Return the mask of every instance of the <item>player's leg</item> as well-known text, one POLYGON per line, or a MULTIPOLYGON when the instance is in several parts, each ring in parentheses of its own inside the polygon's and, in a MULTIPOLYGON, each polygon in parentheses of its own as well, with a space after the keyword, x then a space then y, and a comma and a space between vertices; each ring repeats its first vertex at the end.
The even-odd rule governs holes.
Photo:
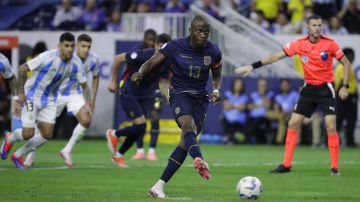
POLYGON ((4 160, 6 159, 14 143, 19 141, 26 140, 27 140, 34 136, 35 128, 35 118, 37 113, 37 109, 32 102, 27 102, 27 106, 26 107, 22 107, 21 116, 22 124, 22 128, 15 129, 12 133, 6 133, 5 137, 1 146, 0 151, 1 158, 4 160))
POLYGON ((330 155, 331 163, 331 167, 330 165, 332 175, 339 175, 338 163, 339 157, 339 137, 336 128, 336 115, 325 115, 325 121, 327 133, 328 141, 328 146, 330 155))
POLYGON ((156 152, 155 151, 159 134, 159 125, 160 111, 158 110, 155 110, 151 111, 151 124, 150 137, 151 135, 149 149, 147 155, 147 160, 157 160, 156 152))
POLYGON ((83 95, 73 95, 69 96, 69 102, 67 102, 67 105, 68 113, 74 114, 78 122, 76 126, 73 131, 70 139, 64 148, 60 151, 60 155, 64 160, 65 164, 69 167, 73 167, 74 165, 71 155, 73 149, 77 143, 78 142, 85 136, 86 129, 90 127, 91 121, 91 116, 90 112, 86 109, 84 100, 83 95))

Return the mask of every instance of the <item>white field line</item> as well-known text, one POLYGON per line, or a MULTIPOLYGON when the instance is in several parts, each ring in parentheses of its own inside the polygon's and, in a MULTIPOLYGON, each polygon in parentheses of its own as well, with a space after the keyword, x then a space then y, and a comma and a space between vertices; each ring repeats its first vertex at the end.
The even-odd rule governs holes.
MULTIPOLYGON (((110 165, 92 165, 80 166, 76 166, 73 168, 69 168, 66 166, 43 167, 36 167, 28 169, 29 170, 41 171, 42 170, 56 170, 77 169, 109 169, 116 168, 116 166, 110 163, 108 164, 110 165)), ((257 163, 209 163, 210 167, 239 167, 258 166, 274 166, 279 165, 279 162, 261 162, 257 163)), ((299 161, 295 161, 294 160, 293 165, 306 165, 325 164, 329 164, 329 162, 327 161, 315 162, 299 161)), ((158 168, 163 168, 166 166, 164 165, 131 165, 128 167, 139 168, 145 167, 158 168)), ((360 164, 360 161, 343 161, 339 164, 346 165, 353 165, 360 164)), ((0 172, 2 171, 13 170, 13 168, 0 168, 0 172)), ((193 167, 193 164, 184 164, 183 167, 193 167)))

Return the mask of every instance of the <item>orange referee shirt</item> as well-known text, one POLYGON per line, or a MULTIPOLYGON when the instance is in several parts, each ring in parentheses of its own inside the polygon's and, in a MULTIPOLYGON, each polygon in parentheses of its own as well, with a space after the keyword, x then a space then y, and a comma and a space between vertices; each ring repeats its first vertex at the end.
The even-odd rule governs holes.
POLYGON ((339 46, 333 39, 323 36, 321 36, 320 40, 314 43, 309 40, 308 36, 304 36, 294 41, 287 43, 283 48, 284 51, 289 57, 298 54, 300 57, 303 65, 304 71, 304 79, 306 83, 313 85, 319 85, 328 82, 334 82, 335 78, 333 68, 333 58, 339 59, 345 55, 339 46))

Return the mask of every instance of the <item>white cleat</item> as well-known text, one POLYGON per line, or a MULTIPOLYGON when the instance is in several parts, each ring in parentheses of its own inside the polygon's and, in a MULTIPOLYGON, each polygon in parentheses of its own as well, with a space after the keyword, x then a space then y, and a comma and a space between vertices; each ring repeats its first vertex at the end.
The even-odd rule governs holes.
POLYGON ((33 167, 35 159, 35 156, 36 152, 34 151, 30 151, 27 155, 25 161, 24 160, 24 165, 26 168, 30 168, 33 167))
POLYGON ((59 154, 62 159, 63 157, 64 162, 69 168, 73 168, 74 166, 74 164, 71 157, 71 154, 67 152, 62 150, 59 154))
POLYGON ((158 198, 164 199, 168 198, 163 191, 163 190, 160 189, 154 186, 149 190, 148 195, 149 197, 158 198))

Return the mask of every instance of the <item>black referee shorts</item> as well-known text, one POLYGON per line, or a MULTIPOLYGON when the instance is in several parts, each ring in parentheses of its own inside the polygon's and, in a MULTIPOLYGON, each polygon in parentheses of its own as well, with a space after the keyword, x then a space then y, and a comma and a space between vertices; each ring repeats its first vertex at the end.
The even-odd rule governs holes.
POLYGON ((299 99, 297 103, 294 107, 294 112, 305 116, 310 118, 313 113, 318 106, 326 115, 336 115, 336 102, 334 84, 329 82, 328 83, 324 83, 320 85, 312 85, 305 83, 300 93, 299 99))

